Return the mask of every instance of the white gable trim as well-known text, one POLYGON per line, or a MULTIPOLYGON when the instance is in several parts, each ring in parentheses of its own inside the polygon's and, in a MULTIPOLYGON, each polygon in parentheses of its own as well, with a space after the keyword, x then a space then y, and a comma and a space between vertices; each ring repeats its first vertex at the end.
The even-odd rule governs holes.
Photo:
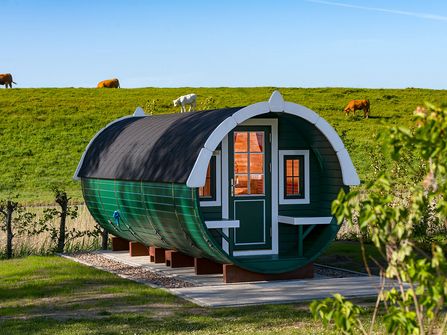
POLYGON ((282 112, 294 115, 302 118, 316 126, 329 141, 337 155, 340 165, 344 184, 350 186, 359 185, 360 181, 354 166, 347 151, 346 150, 342 141, 334 129, 322 118, 318 114, 303 106, 289 102, 284 102, 280 93, 275 91, 268 102, 261 102, 250 105, 239 110, 216 127, 207 140, 199 155, 189 176, 186 183, 187 187, 202 187, 205 183, 206 171, 212 153, 227 134, 239 124, 253 117, 270 112, 282 112))

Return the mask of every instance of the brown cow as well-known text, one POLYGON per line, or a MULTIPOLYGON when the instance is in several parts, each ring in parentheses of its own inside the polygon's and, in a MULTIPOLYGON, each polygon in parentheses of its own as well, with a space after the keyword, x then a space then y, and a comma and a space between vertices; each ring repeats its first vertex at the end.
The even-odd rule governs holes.
POLYGON ((16 84, 13 80, 12 75, 9 73, 5 74, 0 74, 0 85, 5 85, 5 88, 12 88, 12 83, 16 84))
POLYGON ((114 79, 106 80, 104 80, 98 83, 97 88, 120 88, 119 80, 115 78, 114 79))
POLYGON ((370 104, 369 100, 351 100, 348 104, 344 109, 344 111, 346 114, 346 116, 348 116, 350 111, 351 111, 355 114, 356 109, 357 110, 363 110, 364 112, 364 118, 368 118, 370 109, 370 104))

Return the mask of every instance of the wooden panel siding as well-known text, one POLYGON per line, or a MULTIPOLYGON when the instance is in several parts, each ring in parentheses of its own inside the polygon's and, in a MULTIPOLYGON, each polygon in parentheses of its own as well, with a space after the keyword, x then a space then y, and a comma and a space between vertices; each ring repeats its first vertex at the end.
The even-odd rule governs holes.
MULTIPOLYGON (((209 207, 200 207, 200 209, 202 216, 204 220, 205 221, 222 220, 222 207, 220 206, 211 206, 209 207)), ((222 238, 218 231, 221 231, 221 229, 210 229, 209 232, 210 234, 216 242, 216 244, 217 244, 221 246, 222 244, 221 242, 222 238)))
MULTIPOLYGON (((306 121, 286 114, 278 115, 279 133, 278 137, 279 143, 279 150, 309 150, 310 168, 310 204, 279 205, 278 214, 286 216, 299 217, 331 216, 331 203, 337 196, 339 191, 343 187, 342 175, 339 162, 335 152, 327 139, 322 135, 318 129, 306 121)), ((321 252, 324 248, 335 236, 339 228, 334 220, 330 225, 324 225, 313 228, 304 241, 303 252, 304 257, 313 258, 321 252)), ((279 241, 280 253, 293 254, 297 253, 299 228, 281 223, 279 223, 279 241)))
POLYGON ((205 257, 223 263, 231 263, 227 257, 209 234, 204 224, 197 207, 198 202, 195 194, 196 190, 189 188, 185 185, 169 183, 152 183, 91 179, 82 178, 82 184, 87 206, 97 222, 111 233, 126 239, 138 241, 143 244, 177 250, 195 257, 205 257), (113 214, 116 210, 120 213, 119 225, 115 224, 113 214))

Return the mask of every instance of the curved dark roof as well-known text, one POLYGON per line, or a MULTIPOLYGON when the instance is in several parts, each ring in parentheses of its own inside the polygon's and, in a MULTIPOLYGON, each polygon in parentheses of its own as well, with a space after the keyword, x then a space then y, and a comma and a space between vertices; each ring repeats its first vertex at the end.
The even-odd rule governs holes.
POLYGON ((242 107, 206 111, 126 118, 107 127, 99 133, 89 146, 79 168, 78 177, 129 180, 138 180, 160 182, 172 182, 185 183, 204 144, 215 128, 223 121, 232 115, 242 107))

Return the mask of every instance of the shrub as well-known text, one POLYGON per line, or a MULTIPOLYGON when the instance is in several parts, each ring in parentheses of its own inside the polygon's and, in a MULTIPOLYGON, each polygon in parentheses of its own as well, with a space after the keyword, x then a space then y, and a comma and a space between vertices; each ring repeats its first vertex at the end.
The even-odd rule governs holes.
POLYGON ((426 108, 417 107, 416 113, 416 127, 412 130, 403 127, 391 129, 387 139, 387 143, 392 160, 396 163, 409 158, 408 153, 416 160, 420 157, 424 164, 406 164, 406 171, 399 171, 411 175, 414 184, 406 186, 406 197, 402 200, 402 191, 397 184, 392 171, 384 171, 362 191, 355 190, 345 194, 342 190, 331 208, 339 223, 345 221, 350 225, 357 225, 361 233, 370 236, 372 242, 389 263, 381 271, 382 280, 369 330, 358 321, 362 309, 338 295, 320 302, 316 301, 311 304, 311 310, 315 318, 321 318, 325 324, 331 324, 344 334, 371 334, 379 308, 383 308, 384 312, 383 325, 387 333, 398 334, 443 334, 447 323, 447 261, 445 255, 445 239, 424 239, 428 229, 445 231, 447 220, 447 201, 445 197, 447 190, 447 108, 439 108, 428 104, 426 108), (420 247, 422 240, 425 244, 425 248, 420 247))

